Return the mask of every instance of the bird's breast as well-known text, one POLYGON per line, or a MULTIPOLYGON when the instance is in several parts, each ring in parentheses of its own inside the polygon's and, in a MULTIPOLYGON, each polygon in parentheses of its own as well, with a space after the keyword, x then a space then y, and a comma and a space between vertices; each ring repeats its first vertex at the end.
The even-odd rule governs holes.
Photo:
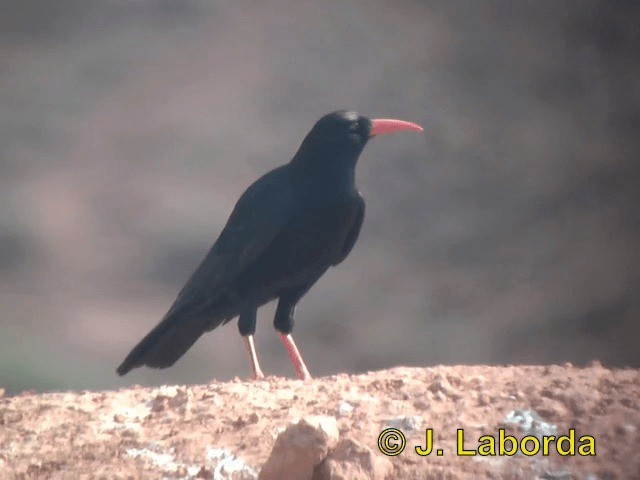
POLYGON ((353 211, 348 204, 342 203, 337 205, 315 207, 302 210, 296 213, 275 240, 272 246, 275 257, 281 259, 282 265, 296 271, 311 268, 328 267, 334 255, 342 246, 354 218, 353 211))
POLYGON ((259 297, 276 296, 282 289, 314 283, 328 269, 336 255, 342 248, 357 215, 358 204, 351 201, 343 201, 327 205, 306 206, 295 210, 290 219, 263 253, 239 279, 238 287, 246 294, 259 297))

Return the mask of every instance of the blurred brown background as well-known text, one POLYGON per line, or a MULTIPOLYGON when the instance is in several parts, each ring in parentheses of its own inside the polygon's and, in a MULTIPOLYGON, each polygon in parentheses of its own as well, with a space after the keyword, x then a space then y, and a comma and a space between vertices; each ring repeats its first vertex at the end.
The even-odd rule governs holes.
MULTIPOLYGON (((239 195, 257 176, 288 160, 319 116, 346 107, 369 116, 395 117, 422 123, 425 135, 400 135, 371 141, 360 160, 357 177, 369 207, 359 243, 346 262, 329 272, 299 304, 295 335, 314 375, 364 371, 403 364, 587 362, 597 358, 610 365, 640 365, 639 333, 640 297, 640 66, 639 3, 620 1, 537 1, 258 2, 81 0, 63 2, 14 0, 0 2, 0 385, 11 392, 27 389, 104 388, 130 384, 190 383, 249 375, 249 366, 234 322, 204 337, 176 366, 160 372, 142 368, 119 380, 113 371, 136 342, 161 318, 186 279, 218 235, 239 195)), ((272 304, 260 311, 257 342, 267 374, 294 374, 272 327, 272 304)))

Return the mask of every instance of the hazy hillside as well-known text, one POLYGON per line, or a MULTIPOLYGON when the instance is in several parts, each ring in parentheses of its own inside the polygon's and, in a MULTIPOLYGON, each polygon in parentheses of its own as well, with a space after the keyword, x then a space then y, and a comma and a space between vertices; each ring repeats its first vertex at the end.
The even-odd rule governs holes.
MULTIPOLYGON (((586 361, 596 357, 611 365, 639 365, 640 261, 639 187, 640 117, 639 8, 634 2, 417 2, 234 2, 113 0, 97 2, 4 1, 0 30, 0 386, 8 389, 95 388, 135 383, 198 382, 247 375, 249 369, 234 324, 206 336, 176 367, 164 372, 139 371, 119 381, 113 370, 134 343, 156 323, 221 229, 237 197, 258 175, 288 160, 318 117, 337 108, 353 108, 366 115, 408 119, 424 125, 425 135, 402 135, 371 141, 360 161, 358 181, 368 203, 362 237, 348 260, 325 276, 299 306, 295 336, 314 374, 356 372, 402 364, 479 363, 586 361)), ((257 342, 267 373, 290 374, 291 368, 271 326, 273 307, 261 310, 257 342)))

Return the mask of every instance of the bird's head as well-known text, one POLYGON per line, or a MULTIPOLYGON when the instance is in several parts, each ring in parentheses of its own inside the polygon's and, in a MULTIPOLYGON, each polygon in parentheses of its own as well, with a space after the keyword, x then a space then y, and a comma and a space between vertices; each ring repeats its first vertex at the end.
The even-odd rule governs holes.
POLYGON ((320 118, 305 138, 296 157, 302 156, 309 157, 323 156, 326 162, 332 159, 339 160, 350 160, 354 164, 368 141, 371 137, 402 131, 423 131, 423 128, 416 124, 400 120, 390 119, 369 119, 353 111, 339 110, 328 114, 320 118))

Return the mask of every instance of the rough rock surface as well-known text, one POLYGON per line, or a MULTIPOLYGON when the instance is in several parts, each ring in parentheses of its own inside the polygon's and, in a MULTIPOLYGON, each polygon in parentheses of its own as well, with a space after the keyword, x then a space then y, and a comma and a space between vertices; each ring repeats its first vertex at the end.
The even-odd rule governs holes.
MULTIPOLYGON (((339 375, 306 382, 278 377, 256 382, 239 380, 205 385, 123 389, 119 391, 27 394, 0 398, 0 479, 42 478, 173 478, 256 479, 265 464, 288 464, 282 460, 302 446, 315 468, 304 470, 315 479, 423 479, 491 478, 520 479, 640 479, 640 370, 628 369, 609 370, 595 363, 583 369, 570 366, 462 366, 423 368, 398 368, 361 375, 339 375), (552 442, 550 456, 456 456, 457 429, 464 429, 465 448, 477 448, 480 435, 498 436, 498 428, 518 437, 567 434, 574 427, 577 446, 582 435, 595 437, 596 456, 559 456, 552 442), (379 435, 384 428, 400 429, 406 437, 406 449, 398 456, 385 456, 378 450, 379 435), (426 428, 433 428, 434 453, 424 457, 416 453, 415 446, 425 446, 426 428), (316 416, 322 416, 325 427, 319 428, 316 416), (334 418, 337 430, 326 427, 334 418), (291 443, 289 435, 305 442, 291 443)), ((393 439, 387 443, 393 448, 400 443, 393 439)))
POLYGON ((336 445, 339 435, 335 418, 326 416, 306 419, 291 424, 278 436, 269 458, 260 471, 259 480, 279 480, 285 478, 292 480, 309 480, 313 475, 314 470, 326 457, 330 448, 336 445))
POLYGON ((393 467, 392 463, 378 452, 374 452, 369 448, 352 439, 346 439, 339 442, 329 453, 322 463, 317 468, 312 480, 384 480, 387 478, 393 478, 393 467))

